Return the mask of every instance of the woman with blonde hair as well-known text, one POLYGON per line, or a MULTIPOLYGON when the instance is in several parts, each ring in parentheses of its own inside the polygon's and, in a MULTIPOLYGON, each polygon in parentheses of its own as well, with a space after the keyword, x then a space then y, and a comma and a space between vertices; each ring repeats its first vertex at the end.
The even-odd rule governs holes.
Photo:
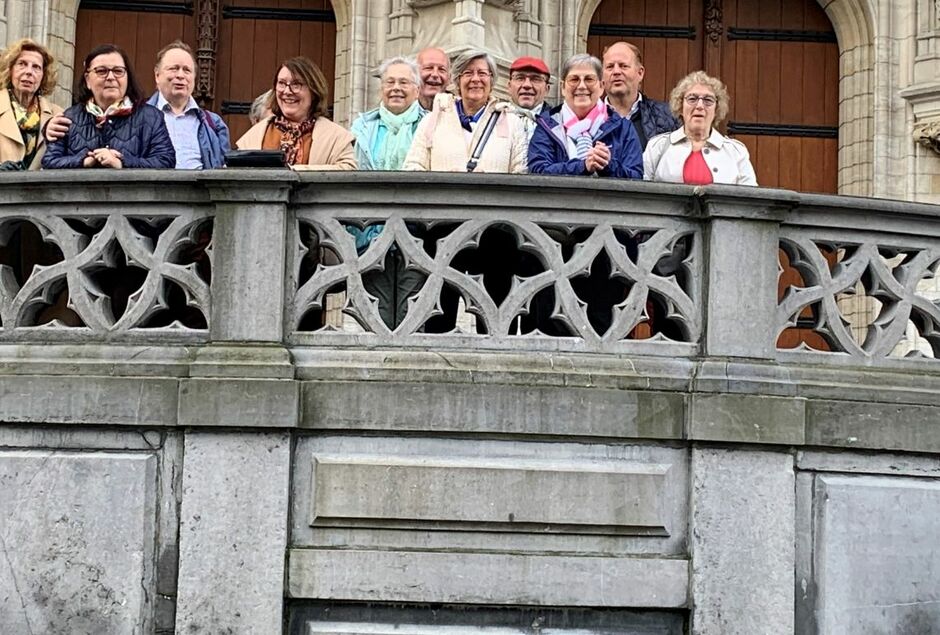
POLYGON ((671 93, 670 107, 683 126, 672 132, 662 134, 651 139, 644 153, 644 178, 648 180, 698 185, 721 184, 758 185, 746 146, 738 140, 727 138, 715 129, 729 111, 729 97, 724 83, 700 70, 683 77, 671 93))
POLYGON ((356 170, 353 134, 327 118, 328 86, 322 71, 307 57, 295 57, 285 61, 279 66, 273 81, 272 92, 267 105, 272 114, 259 121, 235 143, 238 148, 244 150, 283 150, 287 165, 296 170, 356 170))
POLYGON ((57 71, 54 59, 47 49, 30 39, 21 39, 10 46, 0 57, 0 83, 6 90, 0 91, 0 170, 38 169, 45 149, 45 141, 41 132, 44 125, 54 116, 62 113, 62 108, 50 102, 47 97, 56 85, 57 71))

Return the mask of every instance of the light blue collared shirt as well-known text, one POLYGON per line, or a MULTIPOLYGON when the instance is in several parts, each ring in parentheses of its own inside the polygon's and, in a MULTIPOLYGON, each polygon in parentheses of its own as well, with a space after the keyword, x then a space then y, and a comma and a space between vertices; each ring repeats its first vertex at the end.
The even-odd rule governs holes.
POLYGON ((178 115, 174 113, 171 106, 161 93, 158 97, 156 106, 163 112, 166 125, 176 153, 176 169, 202 169, 203 165, 198 140, 198 131, 200 123, 198 115, 199 106, 191 96, 183 113, 178 115))

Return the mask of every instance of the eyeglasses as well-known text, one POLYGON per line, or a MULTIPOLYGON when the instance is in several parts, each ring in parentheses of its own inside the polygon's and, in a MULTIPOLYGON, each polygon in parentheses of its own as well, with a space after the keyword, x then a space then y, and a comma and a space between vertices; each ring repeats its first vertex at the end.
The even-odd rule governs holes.
POLYGON ((513 73, 510 77, 510 81, 518 83, 524 83, 528 81, 533 84, 542 84, 547 82, 546 78, 543 74, 527 73, 513 73))
POLYGON ((685 103, 690 106, 695 107, 698 103, 700 101, 706 109, 716 106, 717 100, 715 97, 708 95, 701 95, 689 94, 684 97, 685 103))
POLYGON ((405 88, 411 87, 414 83, 412 80, 404 78, 397 79, 393 78, 387 78, 382 81, 382 85, 387 88, 392 88, 398 86, 405 88))
POLYGON ((88 70, 87 73, 94 73, 99 78, 103 79, 107 78, 110 73, 117 79, 123 78, 128 71, 125 67, 119 66, 111 67, 99 66, 88 70))
POLYGON ((493 74, 486 70, 466 70, 459 74, 461 78, 468 79, 476 78, 485 79, 490 78, 493 74))
POLYGON ((276 83, 276 89, 283 92, 288 91, 292 93, 297 93, 306 88, 306 84, 298 80, 294 80, 289 82, 282 80, 278 80, 276 83))
POLYGON ((565 80, 566 85, 571 88, 576 88, 583 82, 587 88, 592 88, 596 86, 598 82, 598 78, 594 75, 584 76, 585 77, 577 76, 568 76, 565 80))

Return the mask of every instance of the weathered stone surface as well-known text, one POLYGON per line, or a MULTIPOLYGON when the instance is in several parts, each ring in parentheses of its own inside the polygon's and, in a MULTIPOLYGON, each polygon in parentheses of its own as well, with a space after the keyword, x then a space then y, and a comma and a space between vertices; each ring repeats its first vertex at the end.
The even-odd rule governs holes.
POLYGON ((654 463, 624 465, 614 461, 488 459, 464 460, 453 458, 324 456, 315 457, 313 489, 315 496, 310 512, 310 523, 332 519, 385 522, 412 521, 423 523, 483 523, 502 526, 489 528, 502 531, 531 530, 537 524, 539 532, 619 531, 643 529, 665 534, 667 521, 664 517, 668 466, 654 463))
POLYGON ((12 634, 29 633, 121 633, 149 632, 153 627, 155 587, 153 561, 157 530, 155 456, 143 453, 86 453, 19 450, 0 452, 0 610, 0 632, 12 634))
POLYGON ((444 430, 613 437, 618 438, 681 438, 686 398, 681 394, 567 387, 563 388, 510 385, 398 382, 304 382, 304 426, 319 428, 398 430, 444 430))
POLYGON ((816 616, 818 633, 940 633, 940 554, 937 519, 940 515, 940 482, 900 477, 826 475, 817 476, 814 495, 816 616))
POLYGON ((614 556, 647 554, 678 555, 686 553, 688 500, 688 453, 681 449, 636 445, 481 440, 471 444, 456 439, 415 439, 381 436, 311 436, 297 439, 292 484, 292 546, 342 545, 348 548, 439 551, 512 551, 518 553, 564 552, 614 556))
POLYGON ((875 403, 867 401, 844 401, 810 400, 807 405, 807 443, 816 445, 872 449, 903 450, 917 452, 940 452, 940 407, 875 403))
POLYGON ((152 426, 174 425, 176 421, 178 381, 174 379, 64 376, 4 376, 0 382, 0 421, 10 422, 60 423, 73 424, 77 423, 152 426))
POLYGON ((804 440, 805 401, 798 398, 781 398, 756 395, 694 394, 691 399, 689 438, 696 440, 777 444, 802 444, 804 440))
MULTIPOLYGON (((708 238, 707 298, 706 313, 705 349, 709 355, 737 357, 772 358, 775 351, 775 339, 768 325, 774 323, 776 307, 776 281, 778 277, 776 247, 778 228, 773 222, 760 221, 730 220, 718 217, 712 221, 708 238), (748 275, 741 275, 741 262, 748 262, 748 275), (748 311, 740 310, 747 305, 748 311)), ((712 202, 711 207, 731 208, 730 213, 748 214, 747 204, 736 205, 729 202, 719 206, 712 202)))
POLYGON ((692 595, 692 632, 697 635, 721 635, 732 633, 792 634, 794 622, 794 477, 792 456, 784 453, 699 448, 692 451, 692 513, 691 517, 692 595))
POLYGON ((193 378, 182 380, 180 389, 179 416, 179 425, 194 426, 259 427, 289 428, 296 426, 299 415, 299 384, 291 380, 193 378))
POLYGON ((268 433, 193 433, 186 435, 180 532, 180 564, 176 626, 178 633, 275 633, 281 630, 282 605, 287 524, 290 444, 288 435, 268 433))
POLYGON ((293 549, 289 555, 288 591, 292 598, 396 602, 447 602, 477 604, 515 604, 539 606, 583 606, 616 607, 632 606, 678 608, 687 605, 688 561, 675 559, 544 556, 471 553, 467 554, 342 550, 293 549))

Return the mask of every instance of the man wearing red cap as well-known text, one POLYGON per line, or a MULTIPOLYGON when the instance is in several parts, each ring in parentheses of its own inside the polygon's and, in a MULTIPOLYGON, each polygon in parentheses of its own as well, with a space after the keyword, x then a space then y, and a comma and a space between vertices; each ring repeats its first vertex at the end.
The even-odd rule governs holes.
POLYGON ((550 107, 545 103, 544 99, 550 84, 550 72, 544 61, 538 58, 526 56, 515 60, 510 67, 510 74, 508 88, 511 101, 516 105, 523 120, 529 140, 535 129, 535 119, 543 113, 547 113, 550 107))

